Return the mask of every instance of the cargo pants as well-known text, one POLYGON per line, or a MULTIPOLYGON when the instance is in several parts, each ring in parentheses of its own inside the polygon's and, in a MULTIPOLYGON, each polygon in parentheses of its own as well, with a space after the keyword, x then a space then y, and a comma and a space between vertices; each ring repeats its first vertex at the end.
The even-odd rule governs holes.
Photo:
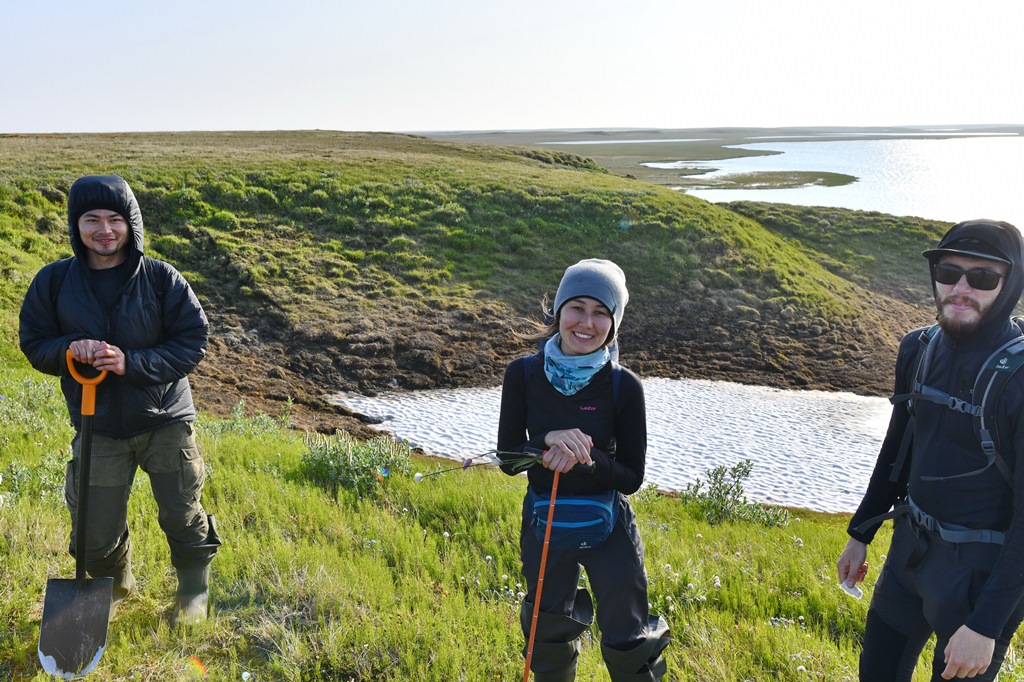
MULTIPOLYGON (((158 507, 158 522, 168 541, 172 564, 181 569, 202 567, 209 564, 221 543, 200 501, 205 475, 205 465, 198 447, 193 422, 177 422, 153 431, 124 439, 114 439, 94 433, 92 437, 90 485, 86 546, 86 569, 94 577, 110 575, 130 561, 131 543, 127 520, 128 501, 137 470, 141 469, 149 475, 152 492, 158 507)), ((71 518, 70 552, 74 556, 77 536, 77 494, 81 442, 79 432, 72 442, 73 459, 68 463, 65 475, 65 499, 71 518)))

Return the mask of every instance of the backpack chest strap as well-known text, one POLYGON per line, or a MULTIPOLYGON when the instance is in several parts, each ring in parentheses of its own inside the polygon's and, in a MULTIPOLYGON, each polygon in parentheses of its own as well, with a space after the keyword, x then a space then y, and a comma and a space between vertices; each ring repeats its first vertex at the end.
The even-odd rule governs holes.
POLYGON ((952 410, 974 416, 980 416, 982 412, 982 407, 952 396, 933 387, 919 384, 915 388, 915 392, 893 396, 890 400, 891 404, 914 400, 920 400, 945 406, 952 410))

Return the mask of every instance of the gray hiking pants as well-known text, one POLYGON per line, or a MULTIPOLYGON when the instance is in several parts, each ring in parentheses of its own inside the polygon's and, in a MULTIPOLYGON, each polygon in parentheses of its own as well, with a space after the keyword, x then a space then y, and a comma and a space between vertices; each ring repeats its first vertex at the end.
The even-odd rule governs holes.
MULTIPOLYGON (((127 523, 127 506, 136 471, 140 468, 149 475, 152 491, 158 507, 158 522, 168 541, 172 563, 177 568, 201 567, 209 564, 220 542, 212 530, 200 500, 205 474, 205 465, 196 442, 193 422, 179 422, 126 439, 115 439, 96 434, 92 436, 90 486, 86 546, 86 569, 95 577, 109 575, 129 560, 131 545, 127 523)), ((65 497, 71 520, 70 553, 74 555, 77 530, 77 492, 81 442, 78 433, 72 442, 73 458, 67 465, 65 480, 65 497)))
MULTIPOLYGON (((600 547, 581 550, 559 550, 549 548, 544 579, 532 666, 537 679, 574 679, 579 638, 593 621, 594 611, 590 594, 579 586, 581 571, 586 569, 590 587, 597 604, 596 614, 601 633, 602 653, 613 681, 628 680, 657 681, 664 675, 666 665, 661 655, 669 640, 667 624, 648 610, 647 576, 644 565, 644 548, 632 508, 625 496, 619 496, 619 512, 614 531, 600 547)), ((520 614, 524 636, 528 641, 543 545, 535 536, 532 526, 532 511, 524 501, 520 541, 522 571, 529 588, 520 614)))
MULTIPOLYGON (((935 633, 937 640, 932 655, 932 681, 941 682, 941 672, 945 669, 944 651, 949 639, 970 615, 1001 548, 999 545, 984 543, 952 543, 916 525, 908 515, 897 519, 891 544, 880 575, 876 583, 868 615, 860 666, 860 679, 865 682, 910 682, 918 659, 931 635, 935 633)), ((985 674, 972 678, 979 682, 996 679, 1010 641, 1024 617, 1024 602, 1012 614, 1001 635, 997 638, 992 662, 985 674)))

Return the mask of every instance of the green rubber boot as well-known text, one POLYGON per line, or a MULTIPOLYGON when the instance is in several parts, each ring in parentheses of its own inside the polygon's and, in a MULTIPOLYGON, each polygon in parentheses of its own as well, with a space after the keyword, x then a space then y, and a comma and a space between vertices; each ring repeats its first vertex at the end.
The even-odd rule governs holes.
POLYGON ((112 621, 120 603, 132 593, 136 586, 136 579, 132 572, 131 562, 132 554, 131 543, 126 537, 119 549, 100 562, 91 562, 87 567, 89 575, 93 578, 113 577, 113 588, 109 616, 112 621))
POLYGON ((199 567, 177 568, 176 572, 178 580, 172 624, 176 626, 198 623, 206 619, 208 615, 209 571, 209 565, 199 567))
POLYGON ((133 592, 136 585, 136 580, 132 572, 131 565, 126 563, 123 566, 119 566, 113 577, 114 581, 112 595, 112 601, 110 614, 112 619, 119 604, 129 595, 133 592))

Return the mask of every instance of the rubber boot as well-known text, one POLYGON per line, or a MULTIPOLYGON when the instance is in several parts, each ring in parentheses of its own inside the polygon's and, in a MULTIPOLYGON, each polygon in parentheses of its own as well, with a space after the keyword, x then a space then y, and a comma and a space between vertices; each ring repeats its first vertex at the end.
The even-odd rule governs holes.
POLYGON ((201 567, 175 568, 178 580, 174 610, 172 617, 172 625, 184 625, 193 624, 204 620, 208 617, 209 564, 201 567))
POLYGON ((114 580, 110 613, 110 620, 114 618, 117 609, 120 604, 127 596, 133 592, 136 585, 136 580, 132 572, 130 563, 119 566, 113 577, 114 580))
POLYGON ((131 568, 132 548, 131 543, 126 532, 119 546, 109 556, 102 560, 88 563, 87 568, 89 575, 94 578, 113 577, 113 586, 110 613, 110 620, 114 618, 117 609, 121 602, 134 591, 136 580, 131 568))
POLYGON ((531 668, 534 682, 575 682, 576 674, 579 646, 577 641, 569 643, 535 643, 531 668))
MULTIPOLYGON (((593 602, 588 592, 583 589, 578 589, 571 616, 538 612, 537 629, 530 666, 535 682, 573 682, 576 677, 577 661, 580 648, 579 638, 593 622, 594 616, 593 602)), ((521 608, 521 623, 528 642, 532 619, 533 603, 525 600, 521 608)))
POLYGON ((649 622, 648 635, 645 641, 628 651, 616 650, 602 644, 602 653, 612 682, 659 682, 666 673, 667 664, 661 654, 670 642, 668 625, 661 617, 652 616, 649 622))

